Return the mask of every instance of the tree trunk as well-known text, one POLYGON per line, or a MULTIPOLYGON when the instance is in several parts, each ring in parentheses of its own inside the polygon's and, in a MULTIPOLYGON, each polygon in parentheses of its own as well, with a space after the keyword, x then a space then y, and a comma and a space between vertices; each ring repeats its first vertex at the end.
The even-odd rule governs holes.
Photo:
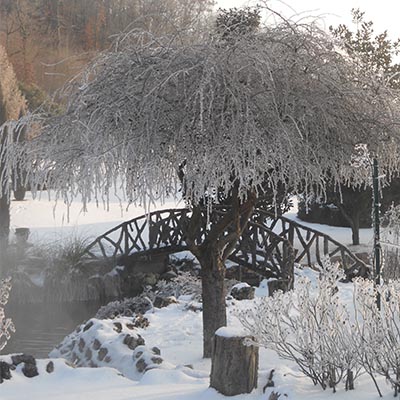
POLYGON ((228 330, 222 334, 218 331, 213 340, 212 366, 210 380, 210 386, 226 396, 233 396, 244 393, 250 393, 253 389, 257 387, 258 369, 258 347, 254 346, 246 346, 243 342, 246 336, 232 336, 228 330))
POLYGON ((353 245, 359 245, 360 243, 359 231, 360 229, 360 217, 359 213, 355 213, 353 214, 352 215, 352 221, 351 225, 352 233, 352 241, 353 245))
POLYGON ((214 246, 208 246, 203 252, 202 256, 199 260, 201 267, 202 286, 203 322, 203 357, 207 358, 211 357, 212 341, 215 331, 219 328, 226 325, 227 321, 226 314, 226 307, 225 272, 225 266, 222 260, 214 246))

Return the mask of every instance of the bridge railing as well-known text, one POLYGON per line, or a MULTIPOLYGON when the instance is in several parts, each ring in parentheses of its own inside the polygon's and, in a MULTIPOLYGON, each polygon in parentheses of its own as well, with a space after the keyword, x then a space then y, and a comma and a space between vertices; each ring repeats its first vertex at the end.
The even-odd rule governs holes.
MULTIPOLYGON (((367 276, 371 268, 352 253, 348 248, 327 235, 283 216, 276 216, 262 210, 256 210, 252 216, 247 228, 239 240, 236 247, 229 257, 230 260, 248 268, 254 270, 267 277, 275 277, 281 279, 289 279, 293 274, 293 263, 306 264, 310 266, 316 263, 321 265, 324 257, 328 257, 339 260, 349 276, 356 275, 367 276)), ((108 231, 96 239, 86 248, 85 256, 89 258, 107 260, 115 263, 119 258, 137 254, 166 250, 171 253, 187 249, 182 227, 190 213, 189 209, 171 209, 157 211, 133 219, 123 223, 108 231)), ((199 243, 205 236, 205 227, 199 231, 199 243)), ((202 216, 203 222, 207 219, 206 214, 202 216)))
POLYGON ((185 209, 169 209, 154 212, 140 216, 129 221, 124 222, 98 237, 85 248, 84 256, 94 259, 104 259, 114 261, 122 256, 127 256, 136 253, 144 253, 156 249, 160 249, 166 247, 179 251, 186 246, 180 228, 180 219, 189 211, 185 209))
POLYGON ((326 257, 332 260, 340 262, 348 276, 354 275, 366 277, 371 273, 371 266, 367 265, 364 261, 359 258, 347 247, 331 237, 321 232, 284 216, 277 216, 272 213, 261 210, 257 210, 251 218, 258 221, 280 236, 288 240, 296 250, 295 263, 311 266, 315 264, 322 265, 322 260, 326 257))

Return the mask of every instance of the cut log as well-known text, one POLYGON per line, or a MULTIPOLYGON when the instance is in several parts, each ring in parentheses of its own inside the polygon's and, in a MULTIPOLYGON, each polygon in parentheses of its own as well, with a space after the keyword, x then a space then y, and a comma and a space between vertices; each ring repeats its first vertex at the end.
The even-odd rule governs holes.
POLYGON ((252 345, 248 346, 244 344, 244 339, 250 339, 254 340, 254 338, 247 336, 241 332, 235 331, 230 328, 224 327, 217 330, 213 339, 212 354, 212 361, 210 386, 222 394, 228 396, 232 396, 244 393, 250 393, 253 389, 257 387, 258 371, 258 347, 252 345))

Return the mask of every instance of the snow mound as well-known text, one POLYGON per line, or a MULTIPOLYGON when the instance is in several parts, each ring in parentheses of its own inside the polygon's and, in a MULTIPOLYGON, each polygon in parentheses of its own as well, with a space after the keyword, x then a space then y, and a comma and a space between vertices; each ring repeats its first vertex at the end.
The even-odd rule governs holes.
POLYGON ((145 346, 145 340, 137 331, 134 324, 134 319, 127 317, 121 317, 111 320, 101 320, 93 318, 78 327, 74 332, 69 335, 50 353, 50 357, 56 358, 61 357, 66 359, 73 365, 79 367, 112 367, 116 369, 129 379, 138 380, 142 377, 143 373, 151 369, 158 368, 174 368, 172 364, 165 363, 161 356, 161 351, 155 347, 151 349, 145 346))

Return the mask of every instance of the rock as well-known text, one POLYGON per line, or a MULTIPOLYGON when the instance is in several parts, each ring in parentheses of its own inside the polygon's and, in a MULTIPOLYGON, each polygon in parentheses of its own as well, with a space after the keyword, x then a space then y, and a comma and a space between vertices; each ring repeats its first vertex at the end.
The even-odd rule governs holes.
POLYGON ((49 374, 54 372, 54 365, 53 361, 50 361, 46 366, 46 372, 49 373, 49 374))
POLYGON ((237 300, 249 300, 254 299, 255 293, 255 288, 250 286, 247 284, 238 284, 232 288, 231 293, 232 297, 236 299, 237 300))
POLYGON ((144 372, 148 365, 147 364, 143 358, 140 358, 136 363, 136 367, 139 373, 140 371, 140 373, 144 372))
POLYGON ((151 360, 154 364, 161 364, 163 361, 164 360, 160 357, 152 357, 151 360))
POLYGON ((198 312, 202 311, 202 304, 200 303, 191 303, 186 306, 185 305, 185 309, 190 310, 188 311, 198 312))
POLYGON ((141 357, 143 353, 143 351, 139 351, 135 354, 135 358, 137 358, 137 359, 141 357))
POLYGON ((128 329, 133 330, 135 329, 135 325, 131 323, 127 323, 126 326, 128 329))
POLYGON ((154 354, 159 355, 161 354, 161 352, 159 348, 158 347, 154 347, 151 349, 154 354))
POLYGON ((11 379, 11 375, 10 366, 9 364, 3 361, 0 361, 0 383, 4 382, 2 381, 11 379))
POLYGON ((85 326, 83 329, 83 333, 84 332, 88 330, 94 325, 93 321, 89 321, 85 326))
POLYGON ((172 296, 167 297, 163 297, 157 296, 154 301, 153 303, 154 307, 161 308, 169 306, 171 304, 176 304, 177 302, 176 298, 172 296))
POLYGON ((93 343, 93 346, 92 346, 94 350, 99 350, 101 346, 101 344, 99 340, 97 339, 95 339, 93 343))
POLYGON ((144 339, 139 335, 136 337, 130 336, 132 335, 127 334, 124 338, 123 343, 124 344, 128 346, 131 350, 134 350, 137 346, 142 345, 146 344, 145 343, 144 339))
POLYGON ((79 342, 78 347, 81 353, 82 352, 83 352, 84 349, 86 344, 84 339, 82 338, 80 338, 79 342))
POLYGON ((85 356, 89 361, 92 357, 92 352, 90 348, 88 347, 85 353, 85 356))
POLYGON ((104 359, 104 362, 109 363, 111 362, 111 358, 108 354, 104 359))
POLYGON ((35 364, 29 363, 24 363, 24 365, 22 369, 22 373, 25 374, 23 375, 29 378, 32 378, 39 375, 36 364, 36 361, 35 364))
POLYGON ((98 355, 98 359, 99 361, 103 361, 104 358, 107 354, 109 349, 101 347, 103 348, 100 348, 98 355))
POLYGON ((148 327, 149 326, 149 322, 148 319, 141 314, 138 314, 135 319, 134 322, 134 327, 139 328, 143 328, 143 329, 148 327))
POLYGON ((278 290, 282 290, 280 291, 286 292, 290 289, 290 285, 288 280, 280 279, 282 280, 272 280, 268 281, 268 286, 269 296, 273 296, 273 294, 278 290))
POLYGON ((114 322, 113 325, 114 325, 114 329, 117 333, 121 333, 122 331, 122 324, 119 322, 114 322))
POLYGON ((32 355, 20 354, 18 355, 14 355, 11 357, 13 365, 17 366, 18 365, 21 363, 25 363, 32 364, 36 365, 36 361, 34 357, 32 355))

